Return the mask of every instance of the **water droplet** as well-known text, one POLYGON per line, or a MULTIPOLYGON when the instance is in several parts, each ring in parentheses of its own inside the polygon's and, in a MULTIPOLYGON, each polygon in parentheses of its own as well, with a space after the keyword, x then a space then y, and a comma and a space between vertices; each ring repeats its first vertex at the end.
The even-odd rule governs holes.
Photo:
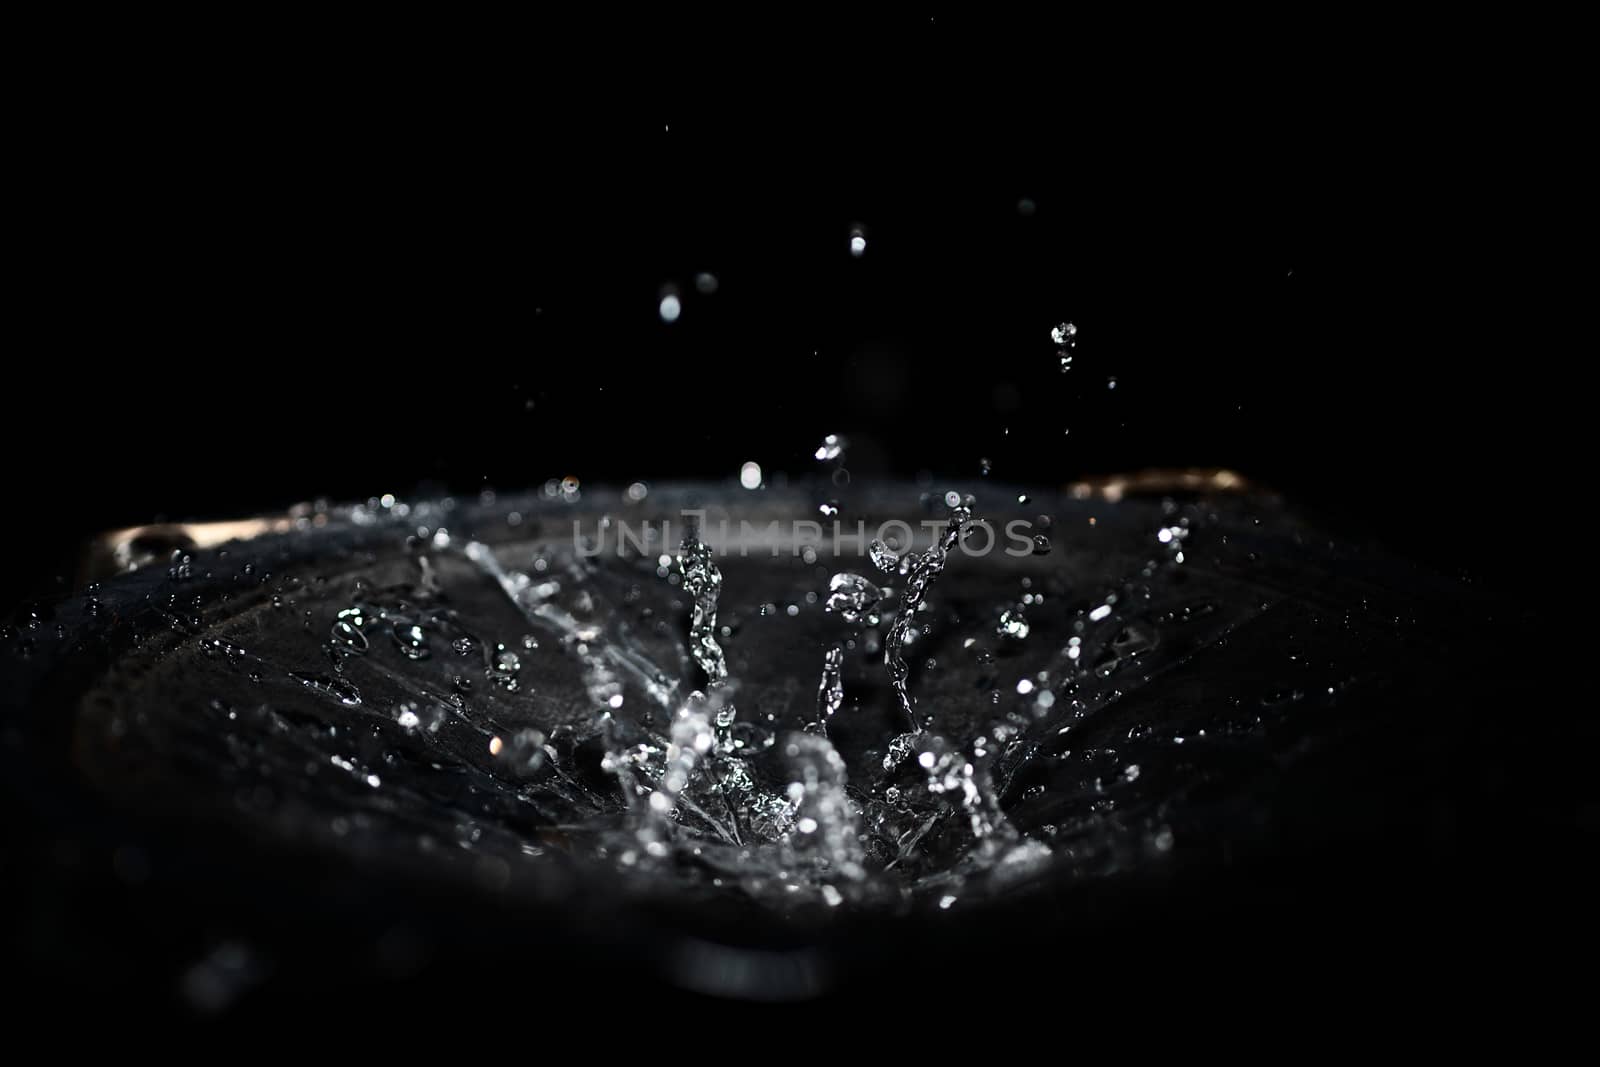
POLYGON ((869 559, 879 570, 885 573, 894 573, 898 570, 900 562, 900 556, 887 546, 882 540, 875 539, 870 542, 868 550, 869 559))
POLYGON ((918 733, 903 733, 892 739, 888 746, 883 761, 883 766, 886 771, 891 771, 905 761, 914 749, 918 738, 918 733))
POLYGON ((751 461, 743 464, 740 471, 740 484, 747 490, 759 489, 762 484, 762 470, 758 463, 751 461))
POLYGON ((1062 322, 1051 329, 1050 335, 1053 342, 1058 345, 1068 344, 1076 336, 1077 328, 1072 322, 1062 322))
POLYGON ((843 649, 836 645, 825 654, 823 670, 817 698, 817 714, 816 727, 821 733, 826 734, 828 722, 841 706, 844 694, 842 681, 843 649))
POLYGON ((824 438, 822 445, 815 451, 815 458, 820 461, 829 461, 837 459, 842 455, 848 443, 845 439, 838 435, 830 434, 824 438))
POLYGON ((391 631, 397 646, 403 655, 412 660, 420 660, 428 658, 430 651, 424 630, 418 624, 395 621, 391 631))
POLYGON ((343 679, 318 675, 292 672, 291 676, 307 688, 324 693, 337 699, 344 704, 353 706, 361 704, 360 693, 354 685, 343 679))
POLYGON ((339 612, 332 627, 330 639, 336 646, 356 655, 363 655, 369 650, 369 641, 362 629, 366 620, 361 608, 349 608, 339 612))
POLYGON ((1033 536, 1033 555, 1045 555, 1049 554, 1052 548, 1051 541, 1043 534, 1033 536))
POLYGON ((1025 640, 1031 632, 1031 627, 1021 608, 1014 608, 1005 612, 1001 615, 996 628, 997 635, 1004 639, 1015 641, 1025 640))
POLYGON ((869 626, 878 625, 877 608, 884 596, 883 591, 863 576, 847 572, 834 574, 830 582, 830 592, 824 610, 837 613, 849 623, 864 622, 869 626))
POLYGON ((669 324, 676 322, 681 315, 681 303, 679 298, 676 294, 668 293, 661 298, 659 305, 659 315, 663 322, 669 324))
POLYGON ((722 575, 714 561, 710 548, 692 536, 684 539, 675 562, 684 588, 694 599, 690 638, 691 653, 712 684, 723 681, 728 674, 722 648, 715 639, 718 601, 722 584, 722 575))

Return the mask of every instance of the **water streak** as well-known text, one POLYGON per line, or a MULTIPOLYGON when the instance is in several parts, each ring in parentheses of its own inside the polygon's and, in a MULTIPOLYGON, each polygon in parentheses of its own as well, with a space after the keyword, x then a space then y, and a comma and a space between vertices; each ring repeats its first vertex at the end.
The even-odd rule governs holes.
MULTIPOLYGON (((950 552, 956 547, 971 516, 970 509, 964 506, 951 507, 949 521, 939 539, 924 554, 908 553, 897 565, 908 574, 899 609, 884 641, 884 661, 901 708, 913 733, 921 732, 928 724, 919 721, 908 686, 909 668, 904 658, 903 649, 930 585, 943 570, 950 552)), ((875 554, 874 561, 887 571, 886 560, 875 554)))
POLYGON ((842 647, 836 645, 825 653, 822 676, 817 697, 817 717, 812 725, 816 733, 826 736, 828 723, 842 704, 844 695, 842 679, 842 669, 844 654, 842 647))

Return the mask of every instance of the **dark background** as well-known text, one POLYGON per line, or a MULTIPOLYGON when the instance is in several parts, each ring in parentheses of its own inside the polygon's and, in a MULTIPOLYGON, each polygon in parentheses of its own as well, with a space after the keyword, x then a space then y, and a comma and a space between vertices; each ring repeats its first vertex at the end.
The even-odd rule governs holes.
POLYGON ((527 82, 495 65, 453 76, 374 56, 287 67, 267 49, 53 81, 52 110, 35 109, 17 303, 22 324, 4 394, 14 535, 32 563, 6 574, 8 600, 70 585, 77 543, 97 530, 140 522, 270 512, 304 499, 528 487, 569 473, 589 482, 734 477, 745 459, 798 475, 825 433, 848 435, 853 477, 972 478, 986 456, 998 481, 1045 484, 1150 465, 1232 466, 1356 537, 1375 538, 1448 573, 1515 586, 1528 554, 1545 544, 1559 448, 1542 429, 1560 353, 1541 333, 1577 284, 1530 247, 1550 232, 1550 199, 1530 194, 1562 169, 1531 153, 1503 173, 1509 150, 1540 147, 1536 120, 1507 122, 1492 79, 1461 77, 1451 105, 1286 53, 1268 69, 1162 81, 1046 65, 1034 86, 994 89, 971 58, 1001 59, 969 25, 915 18, 816 41, 804 63, 813 90, 835 69, 879 78, 779 102, 683 62, 527 82), (1080 326, 1073 372, 1060 374, 1048 329, 1064 319, 1080 326), (665 285, 684 294, 682 319, 666 326, 656 307, 665 285), (698 271, 719 279, 714 297, 694 292, 698 271), (869 241, 859 260, 847 248, 857 222, 869 241))

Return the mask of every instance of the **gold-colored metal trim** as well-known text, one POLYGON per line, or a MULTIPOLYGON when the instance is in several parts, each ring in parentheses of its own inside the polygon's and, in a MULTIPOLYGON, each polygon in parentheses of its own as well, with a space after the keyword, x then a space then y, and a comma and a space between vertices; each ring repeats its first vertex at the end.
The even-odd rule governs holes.
POLYGON ((294 528, 294 518, 284 516, 211 522, 150 524, 111 531, 94 538, 88 546, 81 570, 82 582, 97 581, 141 567, 169 556, 175 551, 209 548, 231 541, 248 539, 269 533, 283 532, 294 528))
POLYGON ((1125 496, 1160 495, 1175 493, 1240 493, 1257 491, 1257 487, 1235 471, 1219 468, 1186 468, 1164 469, 1157 468, 1130 474, 1113 474, 1069 484, 1068 491, 1075 500, 1102 499, 1109 502, 1116 502, 1125 496))

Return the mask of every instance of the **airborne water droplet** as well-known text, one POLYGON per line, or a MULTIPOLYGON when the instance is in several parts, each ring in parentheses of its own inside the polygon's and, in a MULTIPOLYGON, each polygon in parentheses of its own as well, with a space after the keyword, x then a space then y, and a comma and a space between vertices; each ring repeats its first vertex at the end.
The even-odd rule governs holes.
POLYGON ((1050 336, 1053 342, 1058 345, 1065 345, 1074 338, 1077 332, 1077 328, 1073 323, 1063 322, 1052 328, 1050 336))
POLYGON ((1020 608, 1015 608, 1002 613, 996 628, 997 635, 1007 640, 1018 641, 1026 639, 1031 631, 1030 624, 1020 608))
POLYGON ((825 605, 825 610, 839 613, 847 622, 854 623, 866 621, 867 625, 876 625, 878 620, 876 610, 884 596, 883 591, 863 576, 847 572, 834 574, 830 582, 830 594, 825 605))
POLYGON ((826 735, 828 722, 841 706, 844 694, 842 681, 843 649, 837 645, 827 650, 817 700, 817 717, 815 725, 818 732, 826 735))
POLYGON ((848 443, 844 438, 834 434, 829 434, 824 439, 822 445, 815 451, 815 458, 820 461, 829 461, 839 458, 843 453, 848 443))
POLYGON ((875 539, 869 545, 868 553, 871 561, 878 569, 886 573, 893 573, 899 569, 900 557, 881 540, 875 539))

